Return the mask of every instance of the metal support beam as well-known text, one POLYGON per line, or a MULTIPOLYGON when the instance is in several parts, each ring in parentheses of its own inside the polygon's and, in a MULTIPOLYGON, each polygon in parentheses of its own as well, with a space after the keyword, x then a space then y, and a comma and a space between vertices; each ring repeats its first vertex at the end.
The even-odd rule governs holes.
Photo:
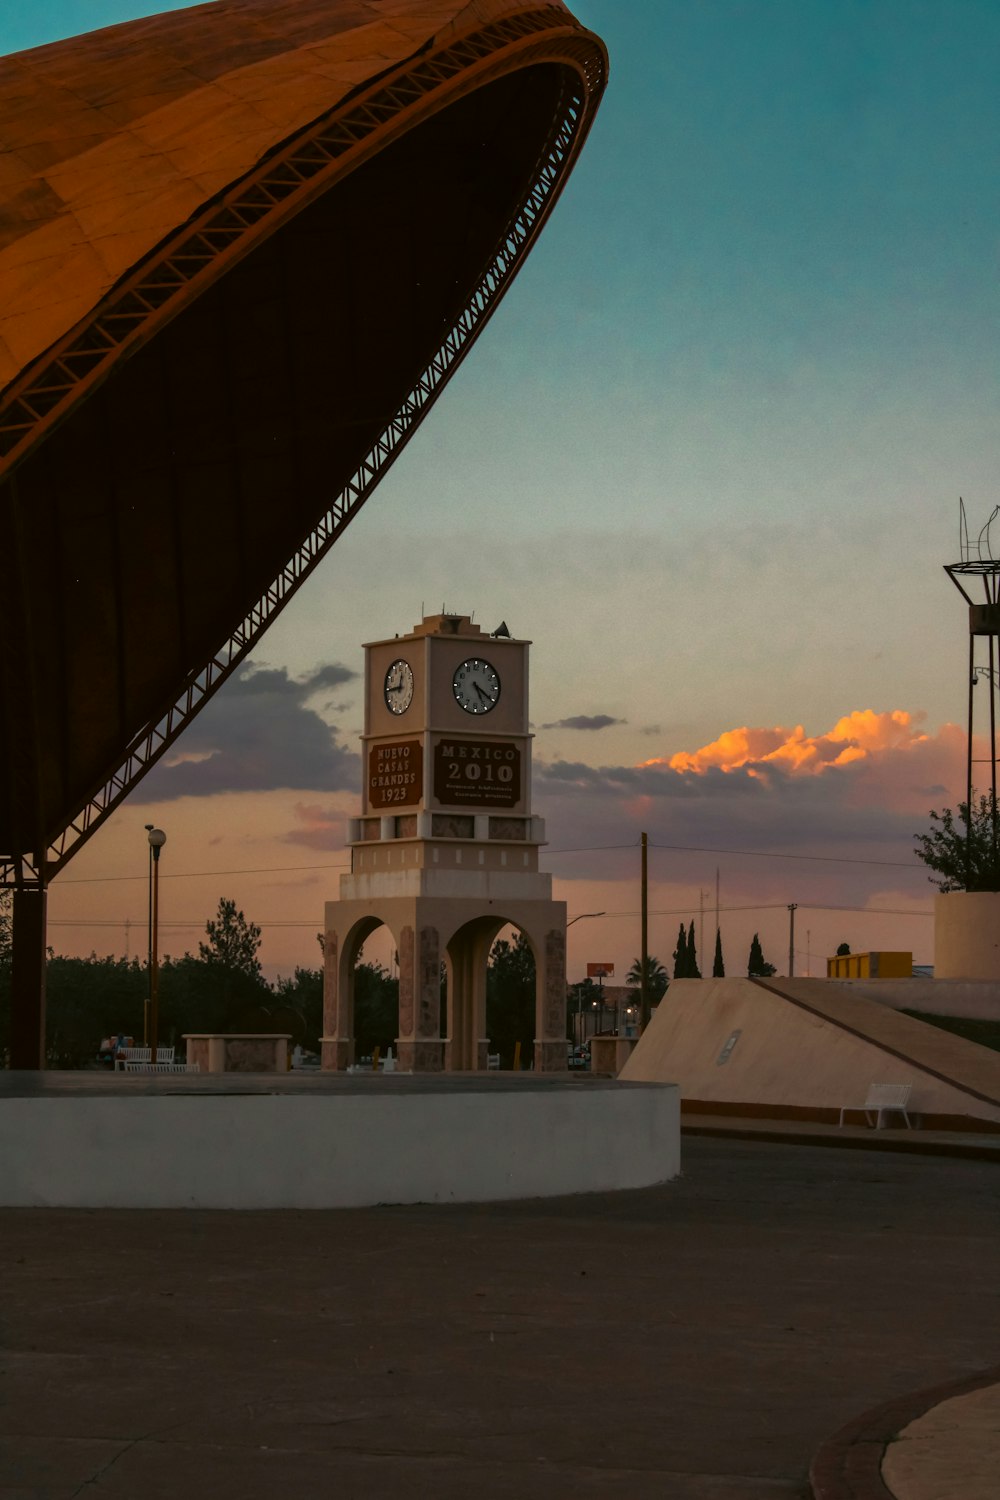
POLYGON ((10 1068, 33 1071, 45 1068, 45 987, 47 891, 43 884, 16 888, 13 897, 10 1068))

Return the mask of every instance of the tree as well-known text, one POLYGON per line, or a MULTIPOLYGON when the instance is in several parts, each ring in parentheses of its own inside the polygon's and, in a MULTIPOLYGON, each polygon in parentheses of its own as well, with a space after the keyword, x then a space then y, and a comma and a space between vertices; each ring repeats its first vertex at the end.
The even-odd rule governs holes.
POLYGON ((211 919, 205 924, 209 943, 199 943, 199 956, 206 963, 219 966, 254 979, 261 977, 261 966, 257 956, 261 943, 261 928, 248 922, 233 900, 221 897, 215 921, 211 919))
POLYGON ((302 1045, 311 1051, 318 1051, 323 1030, 323 973, 321 969, 315 970, 296 966, 293 978, 289 979, 279 977, 275 985, 275 991, 281 1006, 298 1014, 302 1021, 302 1045))
POLYGON ((701 979, 702 975, 698 966, 694 922, 692 918, 687 937, 687 965, 685 977, 701 979))
POLYGON ((764 959, 758 933, 755 932, 751 943, 747 969, 748 977, 770 977, 776 973, 776 968, 764 959))
POLYGON ((673 974, 674 979, 687 977, 688 960, 686 931, 683 923, 681 922, 676 947, 673 954, 674 967, 673 974))
POLYGON ((372 1055, 377 1046, 383 1058, 395 1043, 399 1033, 398 1014, 398 983, 380 963, 357 963, 354 977, 354 1029, 356 1058, 372 1055))
POLYGON ((836 949, 836 956, 848 956, 851 952, 850 945, 846 942, 841 942, 836 949))
POLYGON ((206 1024, 190 1025, 187 1029, 204 1031, 237 1024, 239 1017, 266 1003, 270 990, 263 977, 259 960, 257 956, 261 941, 261 929, 248 920, 232 899, 221 898, 215 919, 206 923, 207 942, 199 943, 199 960, 184 957, 201 968, 202 975, 188 974, 200 992, 205 1016, 214 1015, 217 1019, 215 1027, 206 1024))
POLYGON ((488 962, 486 1016, 487 1032, 493 1051, 498 1051, 507 1066, 512 1065, 516 1042, 520 1040, 522 1061, 531 1058, 535 1027, 535 959, 530 945, 522 933, 517 932, 513 943, 501 938, 493 944, 488 962))
POLYGON ((940 814, 932 810, 929 817, 939 825, 929 833, 914 835, 917 845, 915 855, 942 878, 928 877, 942 892, 961 891, 1000 891, 1000 811, 991 792, 980 796, 973 808, 970 826, 968 802, 959 803, 957 820, 951 809, 946 808, 940 814))
POLYGON ((86 959, 50 955, 46 967, 46 1063, 48 1067, 67 1069, 83 1068, 96 1062, 102 1038, 122 1032, 142 1040, 143 1013, 147 973, 139 960, 91 955, 86 959))
POLYGON ((721 938, 721 929, 717 927, 715 951, 713 966, 713 978, 718 978, 725 977, 725 971, 721 938))
MULTIPOLYGON (((668 988, 669 978, 666 969, 654 955, 646 955, 646 987, 648 1000, 652 1004, 658 1003, 668 988)), ((642 980, 642 958, 636 957, 626 977, 626 985, 641 988, 642 980)))

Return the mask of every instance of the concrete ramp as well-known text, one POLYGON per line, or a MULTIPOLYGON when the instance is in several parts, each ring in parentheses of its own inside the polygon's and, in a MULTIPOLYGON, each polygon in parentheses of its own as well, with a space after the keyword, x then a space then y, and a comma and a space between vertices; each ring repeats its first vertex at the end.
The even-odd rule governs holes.
POLYGON ((911 1108, 920 1115, 1000 1120, 1000 1054, 902 1014, 822 979, 674 980, 620 1076, 623 1081, 678 1083, 683 1101, 775 1110, 839 1111, 842 1105, 861 1105, 871 1083, 911 1083, 911 1108))

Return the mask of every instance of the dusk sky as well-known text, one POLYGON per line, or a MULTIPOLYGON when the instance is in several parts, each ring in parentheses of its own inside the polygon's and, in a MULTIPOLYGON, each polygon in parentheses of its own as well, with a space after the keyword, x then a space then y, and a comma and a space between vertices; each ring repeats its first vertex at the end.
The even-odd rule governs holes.
MULTIPOLYGON (((649 831, 652 853, 650 949, 667 963, 680 921, 706 906, 704 950, 714 941, 715 872, 720 867, 726 964, 739 972, 755 929, 780 973, 788 967, 788 902, 797 902, 797 971, 837 946, 904 948, 932 961, 931 921, 931 887, 911 848, 929 813, 964 796, 966 612, 940 565, 958 558, 958 496, 977 530, 1000 498, 996 161, 1000 158, 1000 10, 993 0, 578 0, 574 12, 608 44, 611 81, 588 144, 546 229, 493 321, 419 433, 325 562, 257 647, 252 668, 228 686, 51 888, 50 941, 62 953, 125 952, 145 951, 147 822, 167 830, 162 901, 166 952, 193 950, 220 896, 231 896, 263 930, 268 975, 318 963, 315 935, 343 864, 343 820, 358 804, 361 641, 404 632, 442 605, 531 639, 536 810, 548 819, 550 847, 542 859, 570 913, 608 912, 570 931, 570 978, 590 959, 613 960, 622 974, 639 949, 637 835, 649 831)), ((2 53, 174 7, 127 0, 36 0, 0 13, 2 53)))

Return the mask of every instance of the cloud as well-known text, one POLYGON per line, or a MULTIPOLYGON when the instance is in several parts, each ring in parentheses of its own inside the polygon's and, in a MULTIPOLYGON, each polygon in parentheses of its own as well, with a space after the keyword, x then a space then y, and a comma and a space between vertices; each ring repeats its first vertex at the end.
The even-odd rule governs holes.
POLYGON ((929 738, 916 730, 916 718, 902 709, 877 713, 868 709, 854 711, 840 719, 831 731, 818 736, 807 736, 801 724, 792 730, 778 726, 770 729, 741 727, 724 733, 715 741, 692 753, 681 751, 668 758, 648 760, 644 765, 701 773, 716 767, 725 772, 748 767, 748 774, 757 774, 757 767, 765 765, 782 766, 792 771, 818 774, 832 767, 846 765, 885 749, 913 747, 929 738))
POLYGON ((346 817, 343 811, 314 804, 297 803, 294 808, 294 814, 300 826, 285 835, 283 841, 319 850, 342 849, 344 845, 346 817))
POLYGON ((182 737, 143 783, 142 794, 146 802, 169 800, 184 796, 208 796, 225 792, 268 791, 280 788, 322 790, 358 789, 360 777, 358 755, 339 742, 337 727, 327 723, 309 701, 354 679, 358 674, 339 664, 323 665, 301 680, 292 679, 285 668, 255 668, 251 662, 227 683, 184 732, 182 737))
POLYGON ((628 721, 601 714, 592 716, 584 715, 577 715, 541 725, 542 729, 568 729, 590 731, 600 730, 615 725, 623 724, 628 721))
MULTIPOLYGON (((551 850, 631 845, 643 830, 657 844, 709 850, 745 850, 819 854, 843 860, 902 862, 903 870, 845 870, 840 876, 845 900, 888 878, 903 882, 919 897, 920 883, 905 871, 925 874, 913 854, 913 834, 928 827, 930 808, 958 801, 964 777, 964 731, 950 724, 931 734, 921 727, 922 716, 901 711, 858 710, 843 717, 826 733, 810 736, 799 726, 792 729, 742 726, 693 751, 673 752, 637 765, 596 767, 578 761, 537 764, 535 807, 546 817, 551 850)), ((551 866, 566 877, 589 878, 618 861, 625 872, 634 862, 631 846, 619 857, 598 853, 551 866)), ((775 861, 773 868, 788 884, 788 869, 775 861)))

